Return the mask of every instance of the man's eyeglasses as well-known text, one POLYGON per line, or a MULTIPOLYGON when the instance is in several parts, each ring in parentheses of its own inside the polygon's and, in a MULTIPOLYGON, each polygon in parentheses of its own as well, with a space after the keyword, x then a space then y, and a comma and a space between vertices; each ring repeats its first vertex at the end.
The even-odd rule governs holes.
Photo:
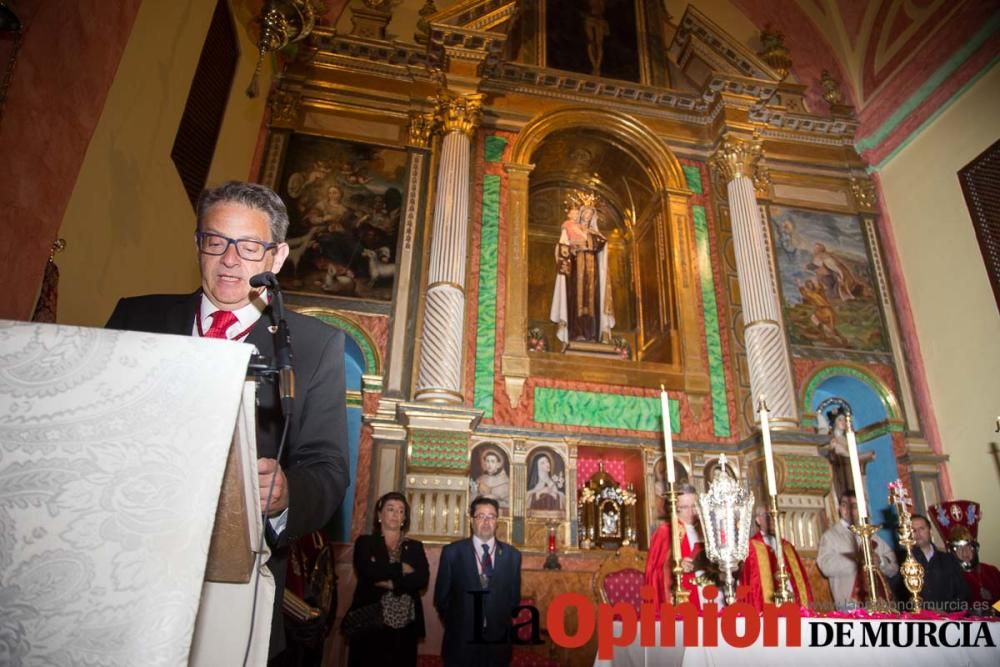
POLYGON ((265 242, 249 239, 234 239, 210 232, 199 232, 195 233, 199 251, 205 254, 216 256, 225 255, 230 245, 235 245, 238 255, 243 259, 249 261, 261 261, 267 252, 276 248, 279 244, 272 242, 265 242))
POLYGON ((475 519, 482 522, 490 522, 495 521, 499 518, 497 515, 477 513, 474 516, 475 519))

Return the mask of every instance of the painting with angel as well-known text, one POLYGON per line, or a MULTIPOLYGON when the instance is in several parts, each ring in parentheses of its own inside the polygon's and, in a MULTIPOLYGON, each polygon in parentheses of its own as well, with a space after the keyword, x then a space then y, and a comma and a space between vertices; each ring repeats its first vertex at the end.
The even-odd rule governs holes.
POLYGON ((796 345, 840 349, 864 352, 881 352, 886 350, 886 339, 873 278, 874 274, 861 222, 856 216, 780 206, 771 206, 772 235, 786 321, 791 342, 796 345))

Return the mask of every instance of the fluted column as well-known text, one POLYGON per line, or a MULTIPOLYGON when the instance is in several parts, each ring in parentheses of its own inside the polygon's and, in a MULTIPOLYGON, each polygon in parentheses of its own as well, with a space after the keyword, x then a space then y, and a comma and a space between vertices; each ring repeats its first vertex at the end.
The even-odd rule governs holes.
POLYGON ((756 135, 751 139, 742 139, 727 133, 715 154, 711 158, 711 163, 726 179, 739 285, 743 307, 745 341, 754 407, 761 396, 765 396, 773 424, 778 427, 794 427, 797 423, 797 407, 788 348, 782 325, 779 302, 771 267, 765 228, 755 194, 753 178, 762 154, 761 142, 756 135))
POLYGON ((482 94, 454 95, 443 93, 437 97, 436 118, 443 133, 433 213, 431 248, 416 393, 415 398, 422 401, 462 403, 462 360, 469 205, 470 159, 471 136, 480 121, 482 94))

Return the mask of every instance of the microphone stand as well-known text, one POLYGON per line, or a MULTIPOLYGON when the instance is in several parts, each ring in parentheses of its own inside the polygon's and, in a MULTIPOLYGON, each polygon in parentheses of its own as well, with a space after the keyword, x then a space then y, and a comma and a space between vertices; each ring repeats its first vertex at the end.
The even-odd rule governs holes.
MULTIPOLYGON (((260 374, 277 374, 278 380, 279 396, 282 412, 286 419, 291 419, 295 395, 292 346, 284 309, 283 295, 277 277, 271 272, 265 272, 254 276, 249 280, 252 287, 265 287, 271 295, 276 328, 274 332, 274 364, 266 369, 260 369, 260 374)), ((253 357, 249 368, 255 370, 253 357)), ((258 356, 258 360, 266 358, 258 356)))

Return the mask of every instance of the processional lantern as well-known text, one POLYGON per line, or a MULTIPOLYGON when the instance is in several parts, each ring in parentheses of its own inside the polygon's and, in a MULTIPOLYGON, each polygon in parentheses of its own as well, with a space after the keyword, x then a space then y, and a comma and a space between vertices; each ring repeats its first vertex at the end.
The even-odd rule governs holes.
POLYGON ((701 522, 704 533, 706 555, 718 565, 724 578, 726 604, 732 604, 736 598, 735 574, 741 562, 746 560, 753 522, 754 495, 728 472, 725 454, 721 454, 718 463, 719 476, 710 484, 708 492, 698 498, 701 522))

